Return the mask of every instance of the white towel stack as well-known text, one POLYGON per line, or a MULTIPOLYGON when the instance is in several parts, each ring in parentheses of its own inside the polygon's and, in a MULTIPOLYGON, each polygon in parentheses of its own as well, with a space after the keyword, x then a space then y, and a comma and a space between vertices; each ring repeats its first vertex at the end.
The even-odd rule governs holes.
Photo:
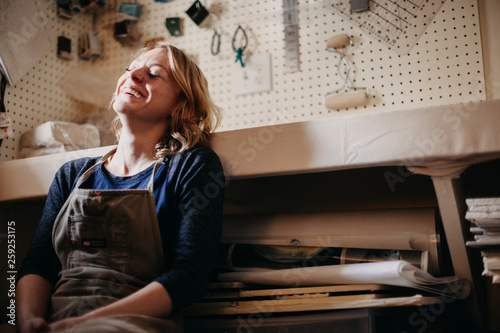
POLYGON ((467 241, 467 246, 480 249, 483 260, 484 268, 483 275, 491 276, 493 283, 500 283, 500 197, 493 198, 469 198, 465 200, 468 207, 465 218, 472 223, 470 230, 474 235, 474 240, 467 241))

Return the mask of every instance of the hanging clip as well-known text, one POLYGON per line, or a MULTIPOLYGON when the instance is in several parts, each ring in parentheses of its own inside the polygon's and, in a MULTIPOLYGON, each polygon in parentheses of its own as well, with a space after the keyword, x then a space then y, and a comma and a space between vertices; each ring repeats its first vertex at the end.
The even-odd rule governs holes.
POLYGON ((247 35, 245 31, 239 24, 233 36, 232 42, 232 46, 233 50, 237 53, 235 63, 239 61, 242 67, 244 67, 243 59, 243 53, 246 48, 248 45, 248 39, 247 35), (245 40, 245 42, 243 46, 236 49, 235 43, 236 41, 236 37, 238 33, 239 29, 242 32, 245 40))

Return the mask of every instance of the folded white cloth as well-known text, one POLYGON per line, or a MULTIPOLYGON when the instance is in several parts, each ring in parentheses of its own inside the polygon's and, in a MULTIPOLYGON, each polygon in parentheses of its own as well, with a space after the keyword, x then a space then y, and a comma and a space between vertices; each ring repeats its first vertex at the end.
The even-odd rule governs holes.
POLYGON ((478 205, 474 205, 469 207, 468 206, 468 211, 473 212, 500 212, 500 205, 486 205, 482 206, 478 205))
POLYGON ((474 221, 486 219, 500 219, 500 211, 488 212, 475 212, 467 211, 465 217, 466 219, 470 221, 474 221))
POLYGON ((99 130, 96 126, 89 124, 78 124, 69 122, 57 121, 50 121, 40 125, 29 131, 24 133, 21 137, 19 145, 19 158, 37 156, 47 154, 64 152, 82 149, 94 148, 100 146, 100 135, 99 130))
POLYGON ((470 211, 470 207, 475 206, 500 206, 500 197, 489 197, 487 198, 468 198, 466 199, 466 203, 470 211))

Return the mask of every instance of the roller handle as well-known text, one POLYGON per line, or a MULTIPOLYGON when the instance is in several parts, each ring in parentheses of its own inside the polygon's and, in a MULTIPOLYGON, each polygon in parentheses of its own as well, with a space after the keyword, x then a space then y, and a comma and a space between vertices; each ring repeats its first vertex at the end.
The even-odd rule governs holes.
POLYGON ((339 34, 341 35, 336 35, 332 37, 330 37, 327 41, 327 48, 340 48, 345 46, 351 44, 351 40, 349 36, 346 34, 339 34))
POLYGON ((354 92, 342 94, 335 94, 329 95, 325 97, 325 105, 327 109, 334 110, 347 109, 345 108, 357 107, 366 105, 368 101, 368 97, 366 91, 357 91, 359 92, 354 92))

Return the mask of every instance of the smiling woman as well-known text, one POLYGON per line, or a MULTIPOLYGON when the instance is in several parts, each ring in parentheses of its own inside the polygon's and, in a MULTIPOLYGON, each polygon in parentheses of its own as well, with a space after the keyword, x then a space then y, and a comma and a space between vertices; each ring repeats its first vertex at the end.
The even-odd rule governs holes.
POLYGON ((219 121, 220 112, 211 100, 206 79, 200 69, 183 52, 171 45, 163 43, 142 50, 118 81, 112 105, 117 114, 116 122, 119 141, 117 148, 100 158, 83 158, 65 163, 57 173, 50 189, 42 218, 29 251, 20 271, 17 289, 18 316, 21 332, 58 331, 69 329, 100 332, 182 332, 180 314, 183 309, 200 298, 213 268, 221 232, 221 221, 225 182, 220 159, 209 147, 210 135, 219 121), (203 199, 204 205, 199 205, 199 195, 209 183, 218 187, 216 194, 203 199))
POLYGON ((180 92, 180 88, 169 70, 163 64, 169 64, 167 52, 162 49, 154 49, 142 55, 133 61, 124 74, 120 77, 115 94, 116 95, 113 107, 123 123, 130 120, 145 121, 163 127, 160 132, 163 133, 168 125, 174 106, 178 103, 178 97, 180 92))
POLYGON ((141 89, 138 81, 147 81, 169 85, 170 91, 164 91, 164 97, 159 104, 168 104, 172 102, 169 98, 173 99, 177 98, 177 102, 168 110, 169 124, 169 130, 166 136, 160 140, 157 151, 161 155, 184 151, 194 144, 199 143, 203 145, 208 145, 209 135, 220 123, 221 111, 212 101, 209 92, 208 83, 204 75, 197 65, 177 48, 165 43, 160 43, 142 49, 119 80, 114 98, 113 106, 118 115, 114 123, 115 131, 120 138, 122 124, 120 116, 120 103, 116 103, 119 95, 120 86, 127 77, 133 77, 126 93, 138 98, 146 98, 148 92, 141 89), (176 97, 172 96, 176 90, 180 89, 176 97))

